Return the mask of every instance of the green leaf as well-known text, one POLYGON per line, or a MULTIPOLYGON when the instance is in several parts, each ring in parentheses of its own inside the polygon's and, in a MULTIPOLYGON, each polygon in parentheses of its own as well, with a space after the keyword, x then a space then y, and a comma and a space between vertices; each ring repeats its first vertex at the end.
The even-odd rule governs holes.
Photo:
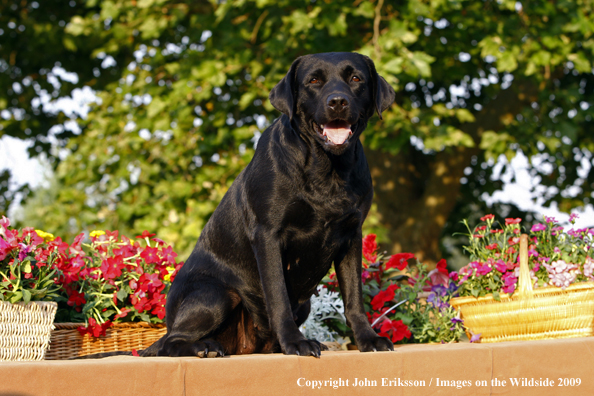
POLYGON ((418 70, 419 74, 423 77, 431 77, 431 68, 430 64, 434 62, 435 58, 424 52, 417 51, 413 52, 410 60, 418 70))
POLYGON ((30 291, 26 289, 23 289, 22 292, 23 300, 25 304, 28 304, 31 300, 31 298, 32 296, 30 291))
POLYGON ((567 56, 568 59, 573 62, 577 71, 583 73, 587 73, 591 72, 592 68, 592 66, 590 62, 582 51, 581 51, 576 54, 571 54, 567 56))
POLYGON ((22 271, 25 273, 30 274, 32 271, 31 263, 30 260, 26 260, 22 262, 22 271))
POLYGON ((13 293, 8 299, 9 302, 14 304, 15 303, 20 301, 23 297, 23 293, 19 291, 17 291, 13 293))
POLYGON ((126 302, 125 301, 128 295, 128 293, 124 288, 120 288, 117 293, 117 299, 122 302, 126 302))
POLYGON ((517 58, 516 60, 516 55, 509 51, 505 51, 501 55, 497 61, 497 69, 501 72, 512 72, 517 69, 518 65, 517 58))

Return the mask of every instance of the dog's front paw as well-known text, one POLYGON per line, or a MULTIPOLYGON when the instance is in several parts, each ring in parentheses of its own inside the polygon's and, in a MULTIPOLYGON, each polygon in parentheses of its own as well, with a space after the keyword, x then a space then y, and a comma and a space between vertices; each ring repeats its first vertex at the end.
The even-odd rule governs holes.
POLYGON ((392 351, 394 350, 393 344, 388 338, 375 335, 367 338, 357 339, 357 347, 361 352, 392 351))
POLYGON ((224 350, 218 342, 211 339, 205 339, 194 342, 177 342, 165 345, 165 348, 161 349, 157 354, 157 356, 168 356, 173 357, 194 356, 202 358, 208 358, 221 357, 225 356, 224 350))
POLYGON ((321 350, 328 348, 321 345, 318 341, 306 339, 302 337, 300 339, 296 339, 292 341, 287 341, 279 343, 284 354, 290 355, 309 356, 313 356, 319 358, 321 354, 321 350))

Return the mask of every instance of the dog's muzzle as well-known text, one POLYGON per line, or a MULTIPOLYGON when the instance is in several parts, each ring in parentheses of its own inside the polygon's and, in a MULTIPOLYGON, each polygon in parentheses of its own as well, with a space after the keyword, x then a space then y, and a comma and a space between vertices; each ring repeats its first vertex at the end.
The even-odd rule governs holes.
POLYGON ((325 124, 319 125, 314 122, 314 128, 319 135, 323 138, 325 142, 333 144, 339 146, 345 144, 348 140, 353 134, 353 132, 351 129, 351 125, 345 121, 339 120, 335 120, 325 124))

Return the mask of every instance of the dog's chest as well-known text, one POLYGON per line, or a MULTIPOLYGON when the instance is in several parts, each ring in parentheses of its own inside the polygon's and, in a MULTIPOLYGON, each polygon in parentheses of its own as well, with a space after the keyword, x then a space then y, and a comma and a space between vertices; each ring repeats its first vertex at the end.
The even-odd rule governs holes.
POLYGON ((350 202, 342 200, 343 206, 338 207, 330 205, 319 207, 304 200, 298 200, 293 204, 289 206, 293 209, 287 212, 283 223, 283 264, 288 289, 294 291, 293 298, 299 300, 308 299, 312 291, 326 274, 334 261, 341 259, 349 248, 352 240, 356 238, 363 220, 361 211, 354 200, 350 202))

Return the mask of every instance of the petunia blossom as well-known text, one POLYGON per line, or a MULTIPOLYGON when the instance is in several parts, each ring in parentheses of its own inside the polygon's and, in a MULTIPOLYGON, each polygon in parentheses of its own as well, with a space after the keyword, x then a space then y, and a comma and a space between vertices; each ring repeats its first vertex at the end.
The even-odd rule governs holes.
POLYGON ((377 255, 376 251, 377 249, 376 234, 369 234, 363 238, 363 255, 368 262, 373 263, 377 260, 377 255))
POLYGON ((547 227, 546 226, 546 225, 539 223, 533 225, 530 231, 532 232, 536 232, 545 231, 547 227))
POLYGON ((406 325, 400 320, 392 320, 386 319, 382 324, 379 335, 382 336, 391 338, 392 342, 397 342, 405 338, 410 338, 412 334, 406 325), (391 337, 389 336, 391 332, 391 337))
POLYGON ((385 264, 386 269, 392 268, 396 268, 402 271, 408 264, 408 260, 415 259, 414 254, 410 253, 398 253, 391 256, 389 260, 385 264))
POLYGON ((395 294, 395 290, 399 288, 397 284, 392 284, 385 290, 380 291, 371 301, 371 305, 374 310, 378 310, 382 308, 386 302, 393 301, 395 294))

